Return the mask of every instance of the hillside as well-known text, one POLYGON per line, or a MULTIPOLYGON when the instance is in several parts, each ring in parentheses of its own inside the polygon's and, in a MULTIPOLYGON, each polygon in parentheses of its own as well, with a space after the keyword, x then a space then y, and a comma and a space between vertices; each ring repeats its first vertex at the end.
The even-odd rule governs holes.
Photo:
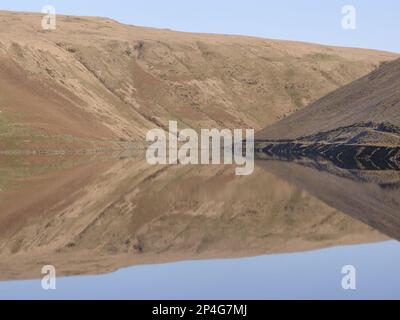
POLYGON ((257 130, 280 120, 330 92, 376 69, 382 62, 395 59, 397 55, 378 51, 324 46, 304 43, 261 39, 249 37, 186 33, 125 25, 106 18, 57 16, 57 29, 53 31, 41 30, 41 14, 5 12, 0 11, 0 149, 60 148, 65 147, 81 148, 111 141, 142 141, 148 128, 165 127, 169 120, 178 120, 180 126, 198 128, 253 128, 257 130))
POLYGON ((308 107, 275 124, 264 129, 257 135, 259 139, 278 140, 294 140, 299 143, 332 144, 344 144, 361 146, 370 145, 374 146, 395 147, 400 145, 400 59, 383 64, 379 69, 331 93, 312 104, 308 107))

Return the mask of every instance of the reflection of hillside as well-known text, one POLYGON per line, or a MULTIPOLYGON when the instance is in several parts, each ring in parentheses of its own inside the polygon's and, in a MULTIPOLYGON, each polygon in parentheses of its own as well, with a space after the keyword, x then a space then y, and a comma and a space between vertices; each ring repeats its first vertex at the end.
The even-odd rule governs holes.
POLYGON ((56 168, 48 172, 40 172, 20 179, 13 189, 3 190, 1 199, 0 232, 0 267, 2 279, 40 277, 40 269, 43 264, 50 263, 56 266, 59 274, 96 274, 110 271, 126 266, 144 263, 155 263, 193 259, 240 257, 271 253, 301 251, 343 244, 379 241, 385 239, 379 233, 326 205, 312 196, 260 169, 249 177, 236 177, 234 167, 212 166, 181 166, 149 167, 144 161, 131 159, 117 161, 105 160, 101 162, 75 162, 74 166, 56 168))
POLYGON ((396 239, 400 239, 400 189, 399 187, 400 175, 399 171, 390 171, 347 170, 335 167, 330 163, 318 163, 314 161, 304 159, 297 162, 269 161, 260 161, 259 165, 268 171, 308 192, 332 207, 337 209, 366 224, 388 236, 396 239))
POLYGON ((343 166, 336 166, 337 162, 330 158, 325 158, 316 156, 312 157, 308 157, 303 155, 283 154, 277 155, 267 152, 258 152, 256 155, 256 159, 261 160, 273 160, 283 162, 291 162, 312 168, 318 171, 322 171, 331 173, 335 175, 355 180, 361 182, 372 182, 377 184, 384 188, 395 188, 400 187, 400 170, 396 170, 392 167, 388 167, 384 170, 379 170, 378 164, 371 159, 365 160, 365 162, 356 160, 343 166))

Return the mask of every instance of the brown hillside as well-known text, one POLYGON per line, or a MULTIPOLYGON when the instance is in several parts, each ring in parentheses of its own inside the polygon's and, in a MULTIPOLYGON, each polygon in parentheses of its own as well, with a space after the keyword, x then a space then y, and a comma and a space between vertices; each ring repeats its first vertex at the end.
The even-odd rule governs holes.
POLYGON ((105 18, 57 16, 57 28, 54 32, 41 30, 41 14, 2 12, 0 19, 0 148, 30 148, 36 145, 51 147, 73 142, 84 144, 89 140, 142 140, 149 128, 166 125, 169 120, 178 120, 181 126, 200 128, 218 127, 237 128, 248 127, 260 129, 279 120, 330 92, 376 69, 382 62, 395 59, 397 55, 379 51, 332 47, 295 42, 270 40, 247 37, 185 33, 125 25, 105 18))
POLYGON ((353 144, 391 145, 396 146, 400 145, 400 59, 383 64, 379 69, 352 83, 329 94, 308 107, 277 123, 263 130, 258 134, 258 138, 275 139, 298 139, 303 141, 326 142, 343 142, 353 144))

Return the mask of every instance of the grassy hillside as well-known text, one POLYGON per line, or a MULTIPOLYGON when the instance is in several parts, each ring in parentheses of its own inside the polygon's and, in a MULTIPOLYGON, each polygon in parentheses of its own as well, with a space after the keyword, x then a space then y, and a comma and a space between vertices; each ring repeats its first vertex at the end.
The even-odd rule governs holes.
POLYGON ((295 42, 261 39, 249 37, 185 33, 125 25, 105 18, 57 16, 57 29, 53 31, 41 30, 41 14, 2 12, 0 18, 0 148, 19 148, 46 147, 80 145, 93 141, 142 141, 148 129, 167 126, 168 120, 178 120, 180 126, 196 128, 239 128, 248 127, 258 129, 276 122, 332 91, 376 69, 382 62, 395 59, 397 55, 379 51, 332 47, 295 42), (2 119, 7 119, 8 127, 18 127, 24 130, 5 130, 2 119), (54 144, 53 137, 59 137, 54 144))

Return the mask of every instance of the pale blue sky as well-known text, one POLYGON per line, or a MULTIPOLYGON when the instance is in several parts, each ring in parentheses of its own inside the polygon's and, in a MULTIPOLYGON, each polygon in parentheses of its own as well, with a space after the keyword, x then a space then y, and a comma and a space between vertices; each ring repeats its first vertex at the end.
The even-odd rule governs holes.
POLYGON ((399 32, 400 28, 400 1, 396 0, 331 0, 327 1, 315 0, 282 0, 278 1, 254 0, 239 1, 235 0, 207 0, 195 1, 173 0, 148 0, 144 1, 132 0, 115 0, 111 1, 99 0, 26 0, 22 1, 8 0, 0 0, 0 9, 5 10, 28 11, 40 11, 43 5, 50 4, 56 7, 58 13, 77 15, 106 16, 125 23, 185 31, 251 35, 268 38, 295 40, 345 46, 369 48, 400 52, 399 32), (341 10, 343 6, 348 4, 357 7, 357 30, 344 30, 341 26, 342 15, 341 10))

